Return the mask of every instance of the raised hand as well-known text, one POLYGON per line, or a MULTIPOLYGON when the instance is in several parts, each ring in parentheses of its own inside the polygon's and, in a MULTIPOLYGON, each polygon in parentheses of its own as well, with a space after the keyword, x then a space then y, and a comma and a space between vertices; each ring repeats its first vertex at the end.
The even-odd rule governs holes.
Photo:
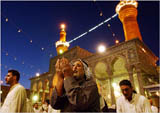
POLYGON ((58 59, 55 65, 56 74, 61 77, 63 78, 64 76, 63 75, 62 68, 61 59, 58 59))

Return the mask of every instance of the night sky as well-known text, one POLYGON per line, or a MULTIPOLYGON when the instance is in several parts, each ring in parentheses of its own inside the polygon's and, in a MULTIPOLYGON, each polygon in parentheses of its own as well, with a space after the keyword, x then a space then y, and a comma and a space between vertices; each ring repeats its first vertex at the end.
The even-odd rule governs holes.
MULTIPOLYGON (((22 1, 20 2, 2 1, 1 4, 1 68, 1 78, 4 82, 3 84, 5 85, 4 77, 9 69, 14 69, 18 70, 21 74, 20 83, 26 88, 30 88, 30 82, 29 78, 33 77, 37 72, 42 73, 47 72, 49 68, 49 62, 50 58, 57 55, 55 46, 55 42, 59 40, 60 26, 61 23, 66 23, 67 41, 69 41, 80 35, 115 14, 115 7, 120 2, 105 1, 101 2, 93 1, 84 1, 78 2, 74 1, 70 2, 67 1, 63 2, 49 1, 51 2, 39 1, 35 2, 31 1, 26 2, 22 1), (20 32, 17 31, 20 29, 20 32), (44 50, 41 49, 44 48, 44 50)), ((138 5, 138 16, 137 18, 141 34, 144 42, 153 52, 157 56, 159 56, 159 1, 149 2, 145 1, 140 1, 138 5)), ((78 46, 87 50, 94 53, 97 52, 97 46, 100 44, 105 44, 108 48, 115 44, 115 38, 122 42, 124 41, 124 37, 123 28, 118 16, 117 16, 95 30, 75 41, 70 44, 70 48, 78 46), (109 23, 110 27, 107 27, 109 23)))

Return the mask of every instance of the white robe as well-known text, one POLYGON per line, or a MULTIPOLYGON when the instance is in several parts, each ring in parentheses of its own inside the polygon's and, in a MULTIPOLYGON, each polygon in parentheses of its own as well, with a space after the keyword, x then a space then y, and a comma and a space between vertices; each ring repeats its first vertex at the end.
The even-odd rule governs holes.
POLYGON ((152 105, 151 107, 152 113, 158 113, 158 108, 157 107, 152 105))
POLYGON ((9 113, 22 112, 26 112, 26 97, 27 99, 26 91, 24 87, 18 83, 16 84, 10 88, 10 90, 6 98, 5 99, 5 100, 0 110, 0 113, 9 113))
POLYGON ((117 113, 151 113, 151 107, 149 102, 148 99, 141 95, 137 94, 133 94, 132 96, 132 100, 130 102, 123 96, 119 97, 116 102, 116 105, 117 113))
POLYGON ((49 105, 48 108, 48 113, 60 113, 60 110, 56 110, 51 107, 51 105, 49 105))

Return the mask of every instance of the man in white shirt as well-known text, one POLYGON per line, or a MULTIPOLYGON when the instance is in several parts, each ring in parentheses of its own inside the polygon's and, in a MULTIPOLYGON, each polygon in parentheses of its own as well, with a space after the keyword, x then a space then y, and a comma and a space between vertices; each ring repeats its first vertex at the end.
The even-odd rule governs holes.
POLYGON ((27 97, 25 88, 21 85, 18 82, 20 78, 20 73, 18 71, 14 70, 9 70, 8 73, 5 78, 6 84, 9 84, 10 85, 10 89, 8 94, 0 110, 0 113, 13 113, 26 112, 26 101, 27 97))
POLYGON ((39 103, 35 103, 33 106, 34 111, 35 113, 39 113, 40 111, 38 104, 39 103))
POLYGON ((131 83, 129 80, 123 80, 119 83, 120 87, 121 91, 122 91, 123 95, 117 99, 116 104, 117 113, 151 113, 151 107, 149 102, 147 98, 139 94, 134 93, 133 90, 131 83))

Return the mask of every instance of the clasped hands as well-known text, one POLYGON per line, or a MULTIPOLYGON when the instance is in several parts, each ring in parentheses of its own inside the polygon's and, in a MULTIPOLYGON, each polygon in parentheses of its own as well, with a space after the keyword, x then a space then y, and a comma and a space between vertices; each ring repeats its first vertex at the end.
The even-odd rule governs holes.
POLYGON ((63 78, 70 76, 74 75, 73 74, 72 68, 70 64, 69 63, 68 59, 67 59, 63 57, 63 58, 57 60, 55 67, 56 71, 56 72, 58 75, 59 76, 63 78))

